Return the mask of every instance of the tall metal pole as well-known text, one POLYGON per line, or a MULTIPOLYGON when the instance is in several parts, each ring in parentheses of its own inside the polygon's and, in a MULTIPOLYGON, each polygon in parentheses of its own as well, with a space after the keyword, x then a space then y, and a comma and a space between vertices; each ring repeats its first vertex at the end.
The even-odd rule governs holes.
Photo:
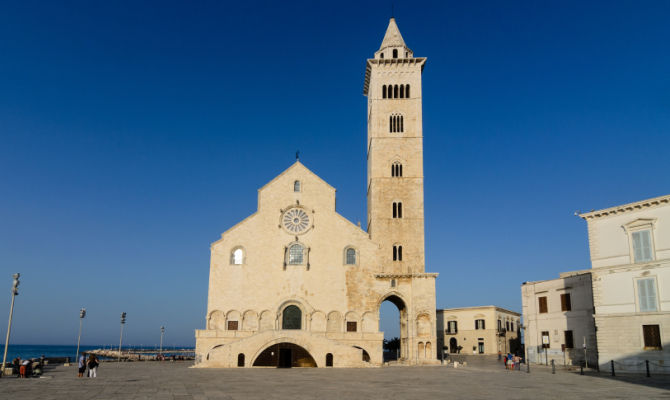
POLYGON ((10 334, 12 321, 15 296, 18 295, 18 289, 20 273, 13 274, 13 279, 12 296, 10 308, 9 319, 5 344, 2 365, 0 369, 0 378, 4 373, 8 348, 10 338, 10 334))
POLYGON ((165 327, 163 326, 161 326, 161 332, 160 343, 160 347, 159 354, 162 355, 163 335, 164 337, 165 327))
POLYGON ((80 340, 81 338, 82 328, 82 324, 84 317, 85 319, 86 312, 85 308, 81 308, 83 309, 80 309, 80 321, 78 338, 77 349, 74 360, 76 364, 77 363, 79 359, 80 340))
POLYGON ((122 312, 121 316, 121 320, 120 323, 121 323, 119 349, 119 353, 118 360, 119 364, 116 365, 120 365, 121 357, 122 342, 123 334, 123 329, 126 319, 126 312, 122 312))

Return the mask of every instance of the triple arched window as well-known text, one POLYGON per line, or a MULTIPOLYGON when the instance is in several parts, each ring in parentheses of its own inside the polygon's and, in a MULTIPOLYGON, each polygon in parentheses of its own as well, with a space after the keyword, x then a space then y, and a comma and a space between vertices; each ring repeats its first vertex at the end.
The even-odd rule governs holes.
POLYGON ((389 132, 392 133, 400 132, 404 132, 404 125, 403 116, 399 114, 392 114, 389 118, 389 132))
POLYGON ((404 84, 395 85, 383 85, 382 90, 382 98, 410 98, 410 84, 404 84))
POLYGON ((402 169, 402 165, 400 162, 396 161, 392 163, 392 174, 391 172, 392 177, 402 177, 403 175, 402 169))
POLYGON ((402 202, 393 202, 393 218, 402 218, 402 202))
POLYGON ((402 261, 402 246, 400 245, 394 245, 393 248, 393 261, 402 261))

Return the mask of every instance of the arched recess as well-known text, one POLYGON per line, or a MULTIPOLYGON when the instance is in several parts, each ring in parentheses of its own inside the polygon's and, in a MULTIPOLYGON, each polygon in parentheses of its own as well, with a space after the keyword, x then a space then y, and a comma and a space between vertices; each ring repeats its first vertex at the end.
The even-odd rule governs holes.
POLYGON ((426 342, 425 349, 425 358, 431 358, 433 357, 432 352, 432 346, 431 342, 426 342))
POLYGON ((326 317, 324 313, 320 311, 315 311, 311 316, 310 329, 311 331, 320 332, 326 332, 326 317))
POLYGON ((213 346, 207 353, 206 358, 207 362, 208 360, 216 358, 217 354, 222 354, 224 345, 220 344, 221 345, 217 345, 213 346))
POLYGON ((364 332, 377 332, 378 330, 379 322, 374 312, 367 312, 363 314, 362 321, 362 325, 361 330, 364 332))
POLYGON ((424 344, 423 342, 419 342, 418 345, 418 351, 417 358, 421 359, 424 358, 425 358, 425 349, 424 344))
POLYGON ((226 325, 225 329, 228 330, 238 330, 240 329, 241 321, 241 314, 239 311, 235 310, 230 310, 232 311, 229 311, 226 317, 226 325))
POLYGON ((429 314, 425 313, 421 313, 417 318, 417 335, 420 337, 430 337, 432 332, 431 322, 429 314))
POLYGON ((259 329, 262 331, 265 330, 273 330, 275 326, 275 315, 271 312, 268 310, 264 310, 266 311, 261 312, 260 317, 259 329))
POLYGON ((208 329, 213 330, 225 330, 225 319, 226 321, 225 315, 222 311, 218 310, 213 310, 210 314, 209 318, 208 329))
MULTIPOLYGON (((391 292, 381 297, 378 302, 377 311, 378 318, 381 326, 381 316, 379 312, 383 302, 389 302, 397 307, 399 318, 398 316, 399 330, 399 356, 400 360, 409 358, 410 355, 409 350, 409 330, 408 311, 405 300, 396 292, 391 292)), ((387 340, 391 338, 385 337, 387 340)))
POLYGON ((353 346, 353 347, 361 350, 362 354, 362 361, 366 362, 370 362, 370 357, 368 352, 363 348, 359 346, 353 346))
POLYGON ((251 310, 247 310, 243 315, 242 330, 249 331, 258 331, 258 315, 255 311, 251 310))
POLYGON ((273 344, 267 345, 255 358, 252 365, 255 367, 276 367, 280 368, 303 367, 317 367, 317 363, 307 349, 294 343, 288 342, 280 342, 273 344))
POLYGON ((346 331, 349 332, 355 332, 359 331, 359 319, 358 314, 352 311, 346 313, 345 318, 345 323, 346 331))
POLYGON ((328 314, 327 325, 327 331, 330 332, 340 332, 342 331, 341 324, 342 318, 341 314, 337 311, 333 311, 328 314))

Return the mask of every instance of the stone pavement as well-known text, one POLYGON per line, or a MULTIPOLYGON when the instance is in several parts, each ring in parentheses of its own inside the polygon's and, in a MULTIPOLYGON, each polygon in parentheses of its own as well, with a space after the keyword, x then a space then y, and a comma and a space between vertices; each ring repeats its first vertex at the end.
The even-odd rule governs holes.
POLYGON ((279 369, 269 368, 201 369, 189 368, 191 362, 136 362, 120 364, 102 362, 96 379, 76 378, 76 368, 60 366, 46 371, 44 378, 22 379, 11 377, 0 379, 0 399, 194 399, 317 399, 322 400, 385 399, 436 399, 455 398, 478 399, 639 399, 670 399, 670 376, 646 377, 637 375, 612 378, 606 374, 581 376, 577 373, 558 371, 554 376, 547 367, 532 367, 530 375, 522 371, 507 371, 498 364, 472 365, 462 368, 441 366, 427 367, 394 367, 359 369, 279 369))

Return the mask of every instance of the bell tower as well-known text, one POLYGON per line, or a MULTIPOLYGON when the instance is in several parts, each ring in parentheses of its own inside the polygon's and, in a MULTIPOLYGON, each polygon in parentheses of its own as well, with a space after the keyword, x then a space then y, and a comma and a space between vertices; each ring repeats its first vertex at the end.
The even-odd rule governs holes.
POLYGON ((425 272, 424 244, 424 217, 422 99, 421 76, 427 58, 414 57, 412 51, 406 45, 397 26, 395 19, 391 18, 379 50, 375 52, 374 58, 367 60, 364 93, 368 99, 368 153, 368 232, 372 240, 380 245, 380 273, 413 274, 425 272))

